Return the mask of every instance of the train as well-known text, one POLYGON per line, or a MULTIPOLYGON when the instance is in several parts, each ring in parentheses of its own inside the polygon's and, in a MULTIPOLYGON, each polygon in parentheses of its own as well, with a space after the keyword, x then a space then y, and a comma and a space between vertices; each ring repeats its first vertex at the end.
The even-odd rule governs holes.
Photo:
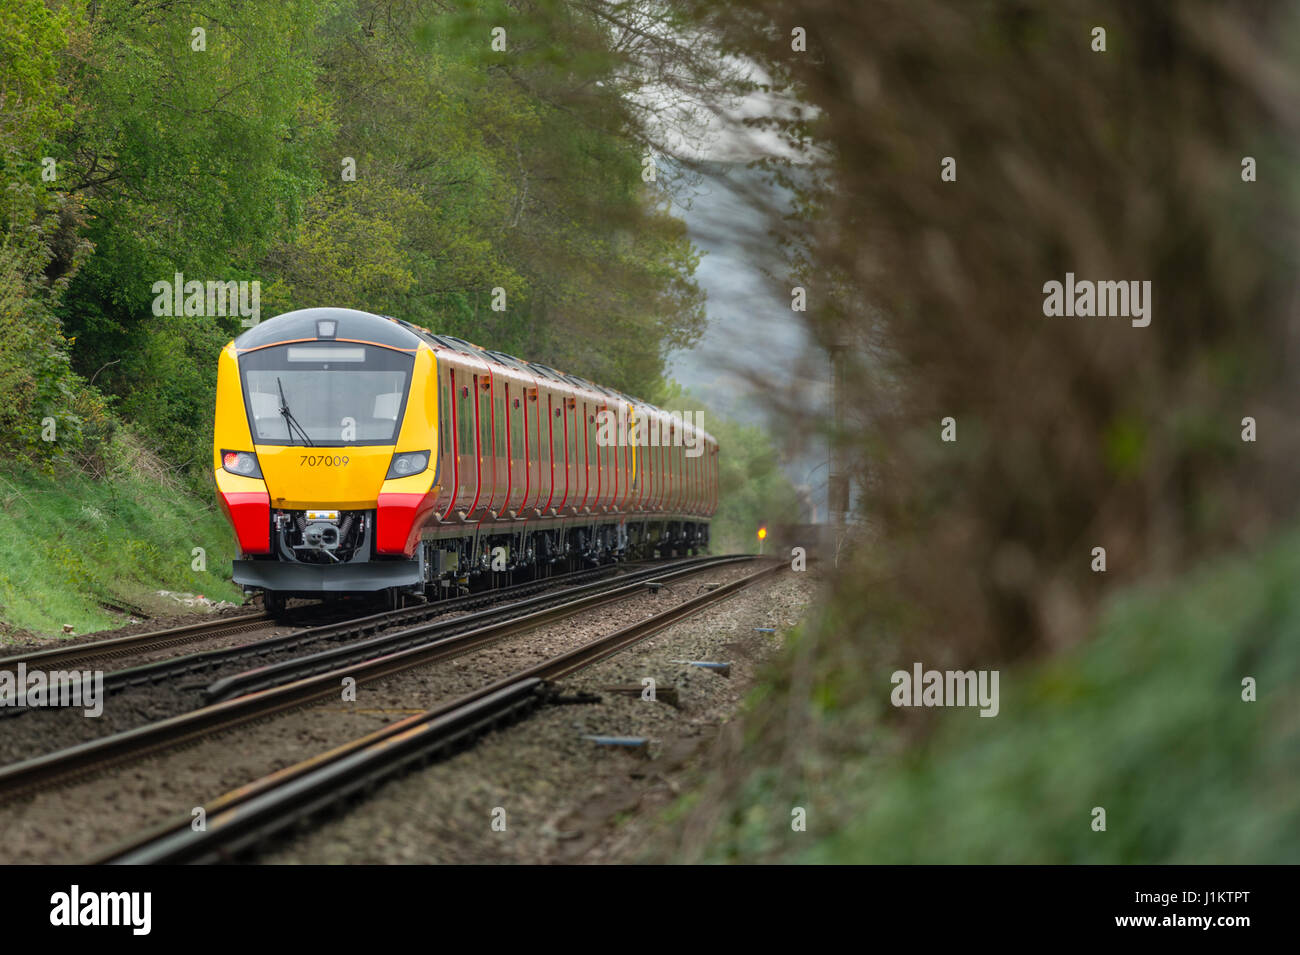
POLYGON ((213 451, 215 493, 238 541, 232 579, 278 614, 289 598, 381 597, 394 607, 606 563, 706 553, 718 495, 719 446, 696 413, 670 413, 608 387, 397 319, 352 309, 324 307, 296 310, 259 322, 226 345, 218 359, 213 451))

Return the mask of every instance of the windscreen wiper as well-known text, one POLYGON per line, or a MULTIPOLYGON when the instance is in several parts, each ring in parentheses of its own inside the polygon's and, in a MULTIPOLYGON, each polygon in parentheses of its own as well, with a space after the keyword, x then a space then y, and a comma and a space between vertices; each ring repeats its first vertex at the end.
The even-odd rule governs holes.
POLYGON ((305 446, 314 446, 314 442, 309 437, 304 429, 292 414, 287 404, 281 379, 277 376, 277 380, 281 401, 279 411, 286 421, 286 429, 291 441, 295 428, 305 446))

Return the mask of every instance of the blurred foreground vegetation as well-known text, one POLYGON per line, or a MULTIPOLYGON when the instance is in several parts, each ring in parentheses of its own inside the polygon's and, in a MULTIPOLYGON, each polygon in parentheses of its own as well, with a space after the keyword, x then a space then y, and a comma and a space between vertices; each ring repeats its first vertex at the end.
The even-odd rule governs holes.
MULTIPOLYGON (((1300 267, 1300 5, 1223 0, 1138 5, 1117 0, 918 0, 845 4, 836 0, 698 0, 698 16, 761 70, 788 108, 753 120, 788 151, 763 163, 795 208, 765 208, 788 268, 773 278, 773 296, 808 290, 807 332, 841 357, 850 396, 843 422, 829 436, 858 489, 854 549, 828 581, 827 594, 740 726, 724 733, 717 768, 677 822, 680 858, 782 858, 823 861, 1297 861, 1300 788, 1296 751, 1297 539, 1275 542, 1280 528, 1296 527, 1300 434, 1294 425, 1300 355, 1294 279, 1300 267), (927 668, 1002 672, 1002 715, 891 707, 889 674, 919 661, 927 668), (1118 317, 1049 317, 1044 310, 1045 283, 1077 279, 1150 283, 1149 325, 1118 317), (809 834, 790 833, 790 807, 809 807, 809 834), (1259 703, 1241 702, 1242 678, 1259 680, 1259 703), (1107 809, 1107 833, 1091 831, 1091 809, 1107 809)), ((825 427, 823 408, 793 406, 792 428, 825 427)))
POLYGON ((975 708, 884 712, 891 667, 859 675, 875 692, 863 698, 821 699, 805 739, 826 758, 798 786, 780 778, 773 756, 749 779, 705 846, 682 846, 689 858, 848 863, 1295 863, 1300 860, 1300 706, 1300 530, 1247 557, 1220 559, 1202 565, 1177 584, 1133 589, 1112 601, 1091 639, 1065 653, 1001 670, 999 716, 983 719, 975 708), (790 831, 791 805, 808 808, 808 832, 790 831), (1106 831, 1092 830, 1094 807, 1106 810, 1106 831), (1256 681, 1256 702, 1243 701, 1243 679, 1256 681))

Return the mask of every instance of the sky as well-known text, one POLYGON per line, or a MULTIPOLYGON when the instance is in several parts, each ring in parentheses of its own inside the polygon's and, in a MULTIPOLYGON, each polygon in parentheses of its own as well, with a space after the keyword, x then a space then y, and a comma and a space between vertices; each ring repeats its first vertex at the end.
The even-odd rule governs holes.
MULTIPOLYGON (((771 428, 776 424, 767 402, 771 391, 797 391, 805 406, 829 407, 828 365, 803 325, 802 316, 792 310, 790 290, 776 286, 764 271, 782 274, 781 262, 775 244, 766 234, 767 220, 760 206, 784 208, 785 197, 746 164, 756 159, 773 156, 801 160, 775 132, 745 125, 744 120, 788 112, 793 104, 775 93, 754 91, 717 109, 696 111, 684 128, 666 124, 657 136, 672 156, 702 164, 703 181, 674 192, 674 212, 684 220, 691 238, 703 254, 695 278, 707 296, 707 329, 698 345, 670 353, 668 374, 716 412, 736 421, 771 428), (756 388, 753 377, 759 376, 764 385, 756 388)), ((777 434, 776 446, 788 456, 783 468, 794 486, 810 485, 810 501, 818 518, 825 519, 826 448, 820 441, 801 440, 801 448, 777 434)), ((764 84, 768 79, 751 64, 739 64, 748 78, 764 84)), ((669 102, 669 97, 650 88, 643 92, 647 103, 669 102)))
MULTIPOLYGON (((669 375, 702 399, 707 406, 736 421, 770 427, 774 422, 766 409, 764 390, 798 390, 803 399, 818 407, 828 405, 826 377, 810 379, 795 369, 801 356, 816 369, 822 360, 803 324, 801 316, 792 310, 789 291, 775 287, 762 270, 778 265, 773 244, 763 236, 764 217, 729 184, 757 187, 757 175, 739 163, 713 163, 687 209, 679 211, 694 242, 704 252, 695 277, 707 296, 707 329, 701 341, 692 349, 674 351, 669 357, 669 375), (758 375, 771 384, 757 392, 749 377, 758 375)), ((795 486, 812 483, 812 502, 824 519, 825 509, 826 450, 819 442, 794 451, 784 469, 795 486)))

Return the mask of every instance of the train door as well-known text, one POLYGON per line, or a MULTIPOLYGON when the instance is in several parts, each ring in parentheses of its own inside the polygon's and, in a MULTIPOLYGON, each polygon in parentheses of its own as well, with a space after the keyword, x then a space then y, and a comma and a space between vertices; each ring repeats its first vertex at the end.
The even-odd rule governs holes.
POLYGON ((681 426, 679 422, 673 420, 670 424, 670 432, 669 451, 673 480, 672 487, 671 506, 674 513, 680 513, 681 509, 684 490, 684 477, 682 464, 683 460, 681 453, 681 426))
POLYGON ((455 426, 457 433, 457 470, 458 490, 455 505, 457 510, 468 513, 477 498, 480 484, 480 477, 476 449, 476 403, 474 398, 476 379, 469 368, 462 364, 451 370, 451 381, 454 399, 455 426))
POLYGON ((507 427, 507 446, 509 466, 508 485, 510 489, 506 506, 509 511, 516 513, 520 512, 531 490, 527 455, 526 426, 526 410, 523 399, 524 390, 518 381, 507 379, 505 386, 505 403, 507 427))
POLYGON ((617 415, 607 406, 602 406, 600 414, 604 416, 603 420, 611 421, 613 429, 613 441, 606 441, 606 446, 601 449, 602 459, 606 464, 608 470, 607 491, 607 501, 609 509, 615 509, 619 507, 623 483, 622 467, 624 441, 620 440, 617 415), (610 414, 615 414, 614 419, 610 420, 610 414))
POLYGON ((679 499, 679 509, 686 513, 690 513, 690 508, 692 489, 692 471, 691 467, 692 459, 686 456, 687 446, 687 434, 684 425, 678 425, 678 433, 681 439, 680 444, 676 449, 679 457, 682 480, 682 487, 679 499))
POLYGON ((663 436, 666 429, 663 419, 657 413, 655 423, 657 428, 655 453, 656 467, 656 478, 655 511, 662 511, 666 506, 670 477, 666 452, 664 445, 663 436))
MULTIPOLYGON (((692 453, 686 456, 686 462, 688 479, 687 512, 693 515, 698 512, 699 487, 699 456, 692 453)), ((697 429, 690 431, 691 440, 690 449, 700 448, 699 442, 701 437, 697 429)))
POLYGON ((663 431, 661 438, 663 445, 666 483, 664 499, 664 509, 670 513, 675 513, 676 507, 676 498, 679 485, 679 478, 673 445, 674 426, 670 418, 665 417, 663 424, 663 431))
POLYGON ((710 480, 711 491, 710 510, 711 514, 716 511, 720 486, 720 447, 715 441, 711 448, 712 462, 710 480))
POLYGON ((647 462, 647 485, 646 508, 651 511, 656 510, 659 502, 659 485, 662 478, 661 472, 660 451, 657 436, 653 435, 650 429, 658 427, 657 415, 652 412, 647 411, 647 443, 645 447, 645 451, 647 462))
POLYGON ((483 480, 483 485, 475 516, 481 521, 492 507, 497 489, 496 475, 495 434, 494 428, 495 410, 493 399, 493 377, 490 370, 482 369, 476 377, 477 390, 478 453, 483 480))
POLYGON ((598 481, 598 472, 593 471, 596 461, 594 453, 594 411, 591 403, 585 395, 577 399, 578 405, 578 422, 581 429, 581 443, 580 458, 582 465, 583 496, 579 508, 580 512, 595 510, 598 481))
MULTIPOLYGON (((598 441, 596 447, 598 474, 598 504, 603 512, 608 511, 609 507, 615 502, 615 475, 612 465, 614 448, 609 446, 609 441, 603 448, 598 441)), ((597 406, 597 422, 604 420, 602 416, 607 414, 608 408, 604 402, 599 402, 597 406)), ((615 445, 617 442, 617 432, 615 431, 615 445)))
POLYGON ((439 485, 438 497, 435 507, 437 514, 444 520, 454 502, 458 489, 459 462, 457 452, 457 436, 453 421, 455 409, 451 380, 452 370, 441 354, 435 353, 439 394, 439 414, 438 446, 435 450, 439 485))
POLYGON ((469 517, 474 520, 482 520, 485 510, 493 495, 494 487, 492 464, 492 434, 491 427, 492 415, 490 373, 480 369, 473 377, 471 388, 474 419, 474 455, 479 478, 475 497, 469 517))
POLYGON ((510 465, 507 442, 507 423, 505 405, 505 387, 506 379, 499 369, 494 369, 491 376, 493 453, 494 495, 490 506, 491 512, 500 514, 505 512, 510 491, 510 465))
POLYGON ((649 461, 647 445, 639 443, 638 434, 644 434, 644 423, 640 425, 641 430, 639 433, 637 421, 642 420, 643 410, 635 405, 629 405, 629 432, 628 449, 630 457, 630 495, 627 503, 630 510, 640 512, 645 510, 648 495, 647 480, 649 461))
POLYGON ((693 459, 686 456, 687 446, 687 431, 685 426, 678 426, 678 432, 682 445, 678 448, 682 477, 682 489, 679 501, 679 510, 686 514, 690 514, 693 489, 692 467, 693 459))
POLYGON ((605 459, 604 450, 597 438, 598 412, 603 410, 599 401, 593 401, 588 404, 590 418, 589 423, 591 455, 594 472, 594 488, 591 506, 594 514, 604 510, 607 503, 610 487, 604 464, 605 459))
POLYGON ((571 484, 569 479, 567 441, 567 418, 564 413, 564 395, 553 387, 547 389, 548 407, 548 418, 550 429, 550 443, 552 459, 552 509, 555 514, 562 514, 570 493, 571 484))
POLYGON ((568 465, 569 496, 568 507, 577 509, 585 488, 580 469, 581 460, 580 453, 580 435, 577 400, 572 394, 566 394, 563 400, 565 407, 565 440, 568 465))
POLYGON ((532 511, 539 511, 546 505, 549 495, 549 472, 547 466, 549 459, 549 445, 544 439, 545 433, 542 429, 543 409, 538 383, 534 380, 527 390, 527 400, 525 404, 528 413, 529 431, 529 449, 530 467, 533 492, 532 499, 525 505, 532 511))
POLYGON ((635 508, 635 504, 638 487, 637 475, 638 451, 632 436, 630 411, 629 413, 629 432, 621 450, 622 454, 624 480, 622 497, 619 503, 620 509, 635 508))

